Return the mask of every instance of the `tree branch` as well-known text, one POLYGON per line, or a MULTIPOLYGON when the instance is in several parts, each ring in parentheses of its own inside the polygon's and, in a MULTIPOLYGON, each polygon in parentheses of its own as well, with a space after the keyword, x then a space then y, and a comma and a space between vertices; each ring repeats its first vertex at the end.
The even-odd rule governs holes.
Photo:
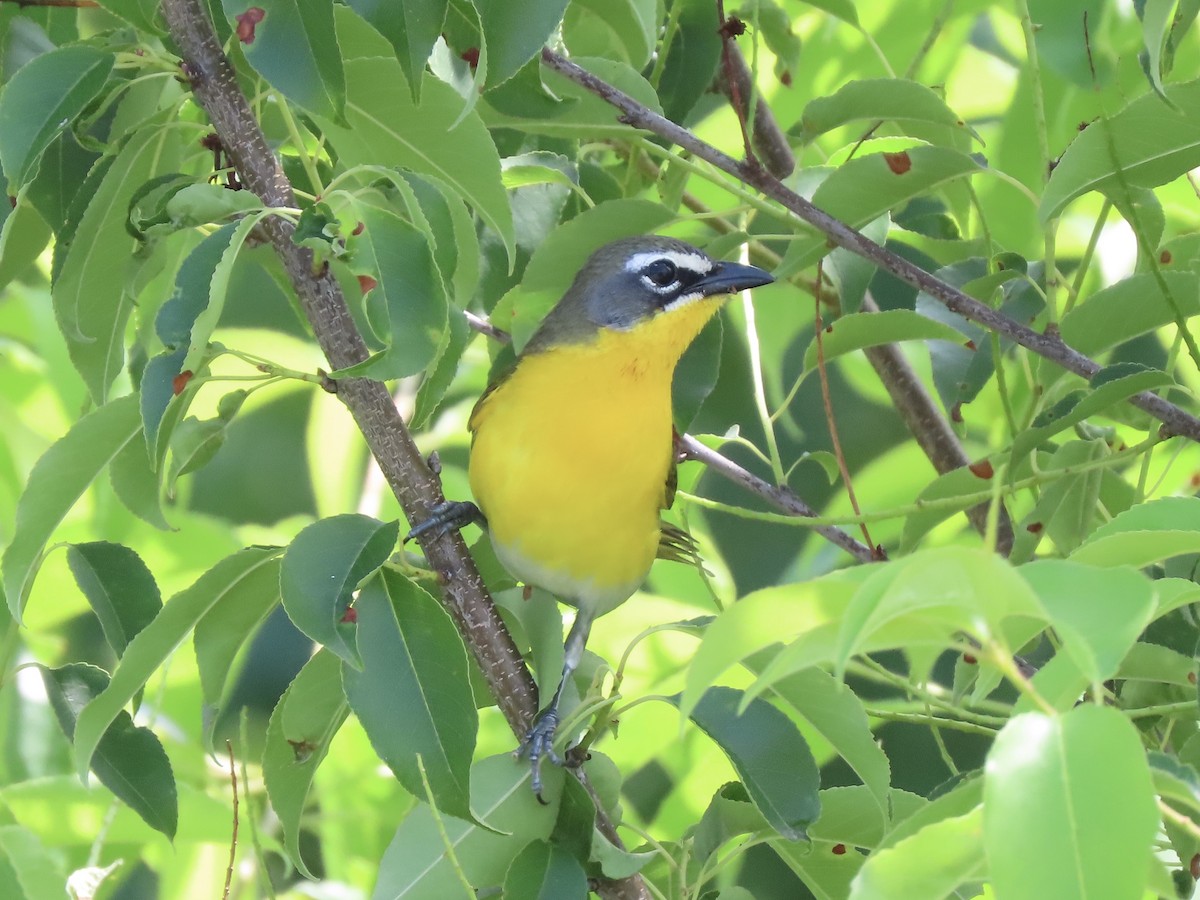
MULTIPOLYGON (((1010 319, 872 241, 793 192, 758 164, 739 162, 548 48, 542 50, 544 65, 593 93, 622 112, 621 120, 670 141, 747 184, 753 186, 823 234, 836 246, 844 247, 927 294, 956 313, 1010 339, 1075 374, 1090 379, 1102 368, 1098 363, 1065 344, 1056 332, 1040 333, 1010 319)), ((1200 443, 1200 420, 1150 391, 1130 396, 1129 401, 1164 424, 1164 436, 1179 435, 1200 443)))
MULTIPOLYGON (((201 0, 163 0, 162 9, 172 37, 182 52, 197 100, 204 108, 245 185, 270 206, 295 206, 293 191, 237 83, 236 74, 223 53, 201 0)), ((523 738, 537 710, 536 686, 495 607, 460 535, 454 530, 438 538, 419 538, 420 545, 443 585, 444 602, 515 734, 523 738)), ((424 461, 382 382, 363 378, 347 378, 336 381, 337 392, 353 416, 388 483, 410 522, 424 521, 443 496, 437 478, 424 461)), ((315 272, 312 252, 293 243, 291 222, 271 216, 262 225, 291 280, 322 351, 336 370, 364 361, 369 352, 355 326, 340 289, 326 266, 315 272)), ((603 896, 615 899, 649 897, 643 882, 637 875, 618 881, 605 881, 599 886, 603 896)), ((616 846, 621 846, 615 827, 598 801, 596 825, 616 846)), ((580 768, 572 772, 591 790, 580 768)))

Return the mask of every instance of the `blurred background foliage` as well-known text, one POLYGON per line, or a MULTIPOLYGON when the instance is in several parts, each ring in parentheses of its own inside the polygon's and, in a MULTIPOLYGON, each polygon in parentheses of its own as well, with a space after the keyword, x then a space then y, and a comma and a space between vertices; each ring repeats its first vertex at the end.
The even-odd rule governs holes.
MULTIPOLYGON (((167 599, 245 545, 285 545, 316 519, 349 512, 404 521, 344 407, 312 383, 281 377, 258 385, 209 442, 210 457, 162 491, 163 529, 132 513, 101 476, 63 518, 27 599, 23 627, 6 629, 0 710, 0 882, 26 889, 82 867, 116 865, 100 897, 219 897, 225 878, 233 810, 227 759, 204 752, 206 727, 238 746, 243 832, 233 896, 367 897, 395 831, 416 802, 385 769, 354 716, 341 727, 317 773, 299 840, 316 882, 297 875, 264 798, 260 760, 269 715, 314 648, 277 606, 239 650, 214 722, 205 722, 200 677, 189 642, 147 683, 136 722, 152 727, 170 759, 180 803, 173 843, 93 781, 81 785, 36 668, 85 662, 111 672, 117 659, 71 570, 64 545, 107 540, 135 548, 167 599)), ((1039 281, 1048 254, 1081 298, 1135 273, 1138 240, 1120 203, 1093 192, 1073 199, 1049 229, 1038 213, 1051 162, 1089 125, 1158 90, 1189 83, 1200 71, 1194 4, 1028 0, 1040 66, 1031 64, 1019 3, 977 0, 883 2, 754 0, 725 6, 750 26, 740 43, 761 94, 797 156, 788 184, 805 195, 848 156, 945 144, 981 163, 971 178, 952 178, 893 209, 885 246, 928 270, 1004 257, 1039 281), (874 122, 844 97, 831 125, 814 130, 811 104, 862 81, 907 78, 930 87, 959 122, 874 122), (1184 27, 1157 31, 1155 82, 1147 56, 1148 12, 1184 27), (1079 39, 1085 11, 1091 45, 1079 39)), ((486 82, 473 108, 505 165, 511 234, 475 220, 479 251, 459 244, 452 304, 488 315, 522 339, 553 298, 528 287, 544 246, 568 256, 595 248, 600 231, 665 231, 726 254, 743 232, 788 264, 795 225, 783 215, 742 202, 725 180, 617 124, 612 110, 583 103, 565 125, 530 125, 538 97, 517 90, 538 68, 525 62, 548 36, 576 57, 602 57, 624 85, 643 72, 669 115, 735 157, 742 151, 739 122, 714 87, 715 10, 707 2, 531 3, 525 48, 494 19, 501 4, 453 2, 431 68, 442 80, 473 93, 480 16, 489 39, 486 82), (659 43, 663 30, 699 41, 673 56, 659 43), (557 8, 563 24, 533 34, 557 8), (583 215, 591 228, 563 227, 583 215)), ((13 539, 20 496, 36 460, 96 403, 55 314, 50 280, 96 186, 87 174, 101 154, 165 109, 181 124, 174 168, 202 183, 213 165, 203 114, 187 101, 153 2, 113 1, 88 10, 0 3, 0 73, 6 82, 45 53, 81 41, 116 54, 105 96, 117 98, 53 137, 39 170, 0 211, 0 544, 13 539)), ((741 435, 722 451, 768 480, 767 435, 756 401, 755 364, 791 489, 830 516, 852 513, 844 488, 818 452, 832 449, 818 376, 799 380, 814 333, 813 266, 793 266, 795 278, 755 291, 751 329, 742 303, 732 302, 684 361, 676 412, 693 435, 741 435)), ((713 578, 668 563, 655 567, 642 595, 596 625, 589 650, 615 664, 642 629, 706 615, 760 588, 808 581, 852 562, 809 529, 755 521, 681 502, 676 513, 699 538, 713 578)), ((621 771, 626 819, 660 842, 680 841, 734 772, 716 745, 652 703, 623 714, 618 738, 601 746, 621 771)), ((829 390, 847 466, 866 511, 909 505, 937 477, 860 352, 828 366, 829 390)), ((274 150, 308 205, 319 184, 378 149, 351 129, 340 141, 341 115, 269 87, 272 46, 237 42, 239 4, 209 4, 274 150)), ((396 382, 395 397, 424 452, 439 452, 446 496, 466 497, 467 415, 504 350, 456 324, 447 368, 424 382, 415 372, 396 382)), ((269 247, 250 243, 236 256, 214 340, 293 372, 315 373, 323 364, 269 247)), ((940 401, 972 460, 1000 453, 1010 442, 1012 409, 1027 423, 1066 391, 1037 357, 1007 353, 1008 390, 987 371, 956 404, 935 350, 913 341, 905 355, 940 401)), ((155 353, 154 324, 201 232, 180 227, 136 244, 118 285, 128 304, 128 365, 115 379, 114 396, 135 387, 155 353)), ((871 720, 891 767, 891 787, 930 798, 958 774, 981 769, 991 738, 877 714, 871 720)), ((766 843, 741 848, 691 895, 723 889, 722 897, 797 898, 812 891, 766 843)), ((1190 175, 1135 195, 1146 207, 1152 247, 1180 246, 1177 265, 1195 264, 1196 187, 1190 175)), ((665 631, 640 641, 624 672, 625 697, 680 691, 696 638, 665 631)), ((1153 496, 1196 493, 1200 450, 1182 442, 1111 472, 1153 496)), ((1170 328, 1107 343, 1112 361, 1164 368, 1191 394, 1200 376, 1170 328)), ((255 375, 243 360, 219 356, 187 412, 203 421, 220 417, 221 379, 255 375)), ((766 505, 691 462, 680 471, 686 491, 742 508, 766 505)), ((885 273, 868 271, 870 294, 882 309, 922 309, 914 289, 885 273)), ((860 781, 820 735, 802 725, 827 789, 860 781)), ((495 708, 481 708, 476 758, 509 752, 514 740, 495 708)), ((986 546, 961 515, 949 515, 921 539, 922 546, 986 546)), ((848 679, 861 701, 879 712, 905 698, 903 689, 858 675, 848 679)), ((338 37, 365 57, 381 39, 352 17, 353 2, 337 10, 338 37)), ((1125 410, 1087 435, 1117 447, 1148 425, 1125 410)), ((1073 538, 1061 529, 1040 551, 1067 554, 1103 517, 1092 502, 1073 538)), ((1160 620, 1165 640, 1190 657, 1198 635, 1191 619, 1160 620)), ((871 540, 896 553, 906 518, 871 520, 871 540)), ((952 686, 961 658, 950 652, 937 659, 930 680, 952 686)), ((334 261, 349 296, 362 296, 361 270, 334 261)), ((355 211, 345 204, 333 211, 331 231, 346 239, 355 211)), ((1168 574, 1193 578, 1194 556, 1171 561, 1168 574)), ((1018 496, 1011 509, 1020 523, 1038 498, 1018 496)), ((904 673, 906 657, 889 651, 876 662, 904 673)), ((365 102, 352 76, 347 107, 365 102)), ((423 103, 442 84, 426 76, 423 103)), ((81 295, 113 286, 83 283, 81 295)), ((519 589, 499 599, 514 609, 519 589)))

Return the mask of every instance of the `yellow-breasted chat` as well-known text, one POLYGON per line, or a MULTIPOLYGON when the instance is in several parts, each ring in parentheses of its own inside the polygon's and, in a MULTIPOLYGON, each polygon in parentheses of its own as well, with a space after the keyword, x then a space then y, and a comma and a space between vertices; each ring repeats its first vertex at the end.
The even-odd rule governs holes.
POLYGON ((459 526, 473 519, 485 523, 498 558, 516 579, 546 589, 578 611, 566 640, 563 673, 552 699, 542 709, 520 747, 532 766, 534 791, 541 797, 540 762, 545 756, 559 762, 552 748, 564 686, 579 663, 594 619, 620 605, 640 587, 656 557, 679 559, 691 550, 687 533, 661 522, 660 513, 673 500, 675 467, 671 399, 672 376, 680 357, 730 293, 771 283, 773 277, 757 267, 715 260, 689 244, 659 235, 618 240, 595 251, 519 354, 513 367, 489 386, 472 411, 469 480, 476 503, 446 503, 412 533, 459 526))

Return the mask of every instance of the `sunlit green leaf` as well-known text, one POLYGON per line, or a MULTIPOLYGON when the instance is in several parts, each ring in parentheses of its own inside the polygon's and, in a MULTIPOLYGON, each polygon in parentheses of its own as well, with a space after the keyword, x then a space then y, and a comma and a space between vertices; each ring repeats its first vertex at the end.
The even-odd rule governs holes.
POLYGON ((1146 863, 1159 822, 1149 769, 1137 730, 1118 710, 1088 703, 1062 714, 1029 713, 1016 717, 1000 732, 988 756, 984 794, 983 833, 991 880, 999 896, 1140 896, 1146 863), (1032 807, 1039 813, 1031 819, 1027 813, 1032 807))
POLYGON ((378 753, 409 792, 424 800, 426 778, 433 802, 443 814, 474 822, 469 793, 469 774, 476 736, 477 714, 468 678, 467 660, 461 639, 441 605, 414 583, 386 568, 363 588, 356 603, 358 652, 362 662, 362 671, 343 664, 343 678, 347 698, 378 753))
POLYGON ((278 548, 251 547, 238 552, 219 562, 188 588, 168 600, 154 620, 139 632, 129 644, 107 687, 93 698, 79 713, 74 736, 74 758, 77 770, 83 777, 105 730, 121 713, 126 705, 144 686, 154 672, 183 641, 204 615, 224 597, 241 592, 254 595, 273 590, 276 569, 270 565, 280 552, 278 548))
POLYGON ((46 543, 56 527, 81 495, 125 446, 137 437, 140 427, 137 396, 131 395, 113 401, 80 419, 68 433, 46 451, 32 471, 17 508, 15 533, 3 555, 4 590, 10 611, 19 619, 46 543))

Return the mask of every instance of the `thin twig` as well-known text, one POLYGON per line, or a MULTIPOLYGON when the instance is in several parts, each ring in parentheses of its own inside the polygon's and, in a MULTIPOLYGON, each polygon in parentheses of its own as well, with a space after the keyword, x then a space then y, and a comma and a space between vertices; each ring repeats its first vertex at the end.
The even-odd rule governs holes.
MULTIPOLYGON (((823 336, 824 330, 821 313, 821 299, 820 285, 822 278, 822 265, 818 262, 816 282, 818 288, 814 298, 814 339, 817 350, 817 368, 824 409, 832 447, 846 491, 847 497, 855 514, 861 516, 862 512, 853 487, 852 480, 842 447, 838 431, 825 361, 823 336)), ((866 521, 860 523, 860 529, 867 546, 874 546, 866 521)))
MULTIPOLYGON (((605 100, 621 112, 621 121, 663 137, 777 201, 784 208, 825 235, 833 245, 844 247, 935 299, 958 314, 1008 338, 1084 379, 1091 379, 1102 366, 1065 344, 1056 332, 1041 334, 986 306, 909 261, 880 246, 795 193, 759 165, 739 162, 553 51, 544 48, 541 56, 546 66, 605 100)), ((1200 420, 1151 392, 1140 392, 1128 400, 1164 424, 1168 434, 1183 436, 1200 443, 1200 420)))
POLYGON ((223 900, 229 900, 235 864, 238 839, 239 819, 239 804, 236 762, 231 741, 226 740, 227 749, 229 758, 230 776, 232 791, 232 829, 229 858, 223 892, 222 896, 223 900))
MULTIPOLYGON (((700 462, 716 473, 764 499, 773 506, 783 512, 796 517, 815 518, 819 514, 787 487, 771 485, 716 451, 709 448, 690 435, 684 435, 679 438, 678 445, 685 458, 700 462)), ((831 542, 845 550, 861 562, 877 561, 886 558, 880 548, 873 549, 861 543, 839 528, 820 524, 813 529, 831 542)))

